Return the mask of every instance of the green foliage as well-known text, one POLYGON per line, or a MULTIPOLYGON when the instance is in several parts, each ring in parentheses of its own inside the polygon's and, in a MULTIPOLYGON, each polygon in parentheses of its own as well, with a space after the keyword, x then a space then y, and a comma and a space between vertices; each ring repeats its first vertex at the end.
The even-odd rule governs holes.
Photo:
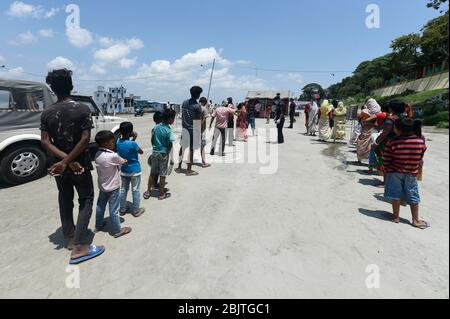
MULTIPOLYGON (((448 40, 449 14, 448 11, 443 15, 428 22, 421 31, 421 33, 413 33, 402 36, 392 41, 391 46, 392 52, 383 56, 370 61, 364 61, 357 67, 352 76, 345 78, 339 83, 330 86, 327 90, 328 95, 341 99, 349 98, 350 96, 361 95, 369 96, 373 90, 381 87, 395 84, 401 81, 416 79, 417 75, 426 67, 435 64, 441 64, 448 61, 448 40)), ((433 7, 438 7, 448 1, 432 1, 433 7)))
POLYGON ((448 0, 428 0, 427 7, 429 8, 433 8, 437 10, 439 10, 442 5, 448 2, 448 0))
POLYGON ((449 122, 449 111, 444 111, 433 115, 427 116, 424 117, 424 121, 423 124, 427 126, 434 126, 439 124, 440 123, 445 122, 449 122))
POLYGON ((315 94, 319 94, 321 98, 324 98, 326 94, 324 88, 323 90, 322 86, 316 83, 311 83, 307 85, 302 89, 303 92, 301 96, 300 95, 300 100, 306 101, 310 101, 313 100, 313 95, 315 94))
POLYGON ((449 123, 450 122, 440 122, 436 127, 440 129, 448 129, 450 128, 449 123))

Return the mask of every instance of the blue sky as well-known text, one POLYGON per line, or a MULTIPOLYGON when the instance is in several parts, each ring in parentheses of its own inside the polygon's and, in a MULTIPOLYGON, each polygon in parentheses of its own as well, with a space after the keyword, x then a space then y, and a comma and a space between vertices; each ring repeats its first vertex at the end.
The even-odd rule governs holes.
POLYGON ((314 1, 292 0, 190 0, 133 0, 125 1, 89 0, 73 1, 80 9, 80 26, 68 30, 66 24, 68 2, 56 0, 28 0, 20 1, 0 0, 0 64, 5 64, 9 69, 0 73, 1 77, 12 77, 42 81, 49 68, 64 66, 74 68, 77 92, 91 95, 97 85, 111 86, 124 84, 130 92, 152 100, 180 101, 187 96, 189 87, 197 83, 207 89, 211 59, 217 58, 218 63, 211 96, 216 102, 230 95, 242 100, 249 89, 291 89, 298 95, 303 85, 315 81, 326 87, 349 75, 360 62, 388 53, 390 41, 401 35, 419 31, 427 21, 439 15, 438 11, 426 8, 426 0, 318 0, 314 1), (366 6, 372 3, 377 4, 382 12, 380 29, 368 29, 365 23, 367 15, 366 6), (253 67, 278 70, 313 71, 343 70, 350 73, 338 73, 333 78, 330 73, 280 72, 254 71, 253 67))

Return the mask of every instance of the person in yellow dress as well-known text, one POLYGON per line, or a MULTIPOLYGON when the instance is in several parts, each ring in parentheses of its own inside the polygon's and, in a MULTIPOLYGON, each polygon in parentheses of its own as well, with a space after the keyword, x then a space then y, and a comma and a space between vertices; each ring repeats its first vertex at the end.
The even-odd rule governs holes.
POLYGON ((335 123, 333 131, 333 139, 338 140, 343 140, 346 136, 346 129, 345 125, 346 123, 347 109, 344 104, 343 102, 339 102, 337 107, 334 111, 334 123, 335 123))
POLYGON ((319 117, 319 140, 324 142, 331 139, 333 132, 330 126, 330 115, 333 110, 333 106, 330 104, 328 100, 324 100, 322 103, 320 110, 319 117))

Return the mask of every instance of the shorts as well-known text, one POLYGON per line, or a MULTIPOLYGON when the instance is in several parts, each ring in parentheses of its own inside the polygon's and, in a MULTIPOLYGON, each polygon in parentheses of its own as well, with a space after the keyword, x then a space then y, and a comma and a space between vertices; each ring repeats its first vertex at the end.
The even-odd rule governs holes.
POLYGON ((169 156, 167 154, 155 153, 154 153, 150 156, 149 161, 151 168, 151 175, 154 176, 168 177, 169 156))
POLYGON ((248 119, 249 127, 251 127, 253 130, 256 129, 256 123, 255 118, 250 118, 248 119))
POLYGON ((405 173, 388 173, 387 176, 385 190, 385 198, 389 200, 405 200, 408 205, 415 205, 420 204, 421 201, 417 179, 416 175, 405 173))

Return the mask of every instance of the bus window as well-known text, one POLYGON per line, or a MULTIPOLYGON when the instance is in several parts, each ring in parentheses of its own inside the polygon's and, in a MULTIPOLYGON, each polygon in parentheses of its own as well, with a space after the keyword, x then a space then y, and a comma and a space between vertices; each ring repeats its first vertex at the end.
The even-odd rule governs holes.
POLYGON ((11 95, 9 90, 0 89, 0 110, 6 110, 10 109, 11 103, 11 95))

